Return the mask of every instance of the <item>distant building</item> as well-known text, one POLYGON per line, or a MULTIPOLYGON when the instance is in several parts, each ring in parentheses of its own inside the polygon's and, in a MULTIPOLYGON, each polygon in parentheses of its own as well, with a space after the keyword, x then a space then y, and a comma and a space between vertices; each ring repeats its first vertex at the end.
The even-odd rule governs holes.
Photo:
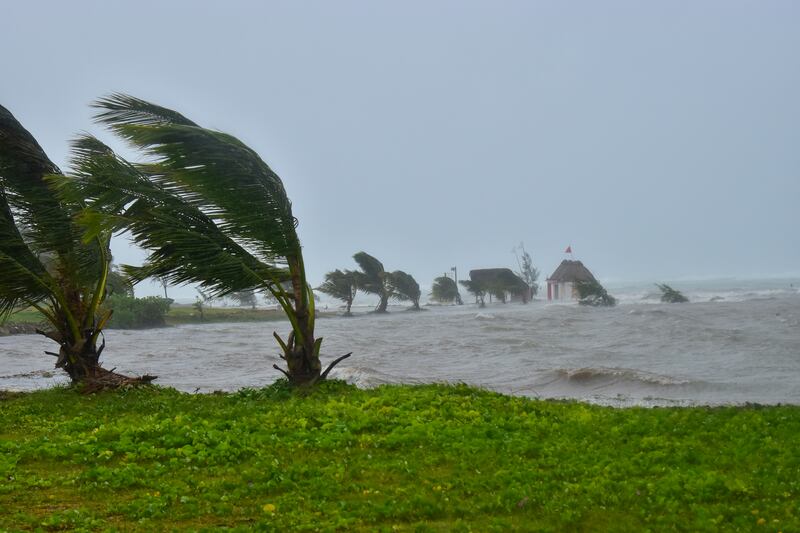
POLYGON ((526 303, 531 300, 532 294, 532 289, 527 283, 507 268, 491 268, 489 269, 482 269, 470 270, 469 275, 471 281, 480 283, 487 291, 490 297, 493 295, 503 301, 519 301, 526 303))
POLYGON ((590 281, 597 281, 592 273, 578 260, 564 260, 547 280, 547 301, 566 301, 578 299, 577 286, 577 282, 590 281))

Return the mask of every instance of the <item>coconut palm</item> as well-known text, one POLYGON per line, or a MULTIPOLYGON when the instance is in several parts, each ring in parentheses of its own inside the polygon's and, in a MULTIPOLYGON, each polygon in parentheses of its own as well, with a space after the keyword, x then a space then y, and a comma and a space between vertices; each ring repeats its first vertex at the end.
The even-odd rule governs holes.
POLYGON ((274 331, 288 369, 275 365, 293 384, 310 385, 324 379, 333 366, 350 354, 336 358, 323 373, 319 356, 322 339, 314 336, 315 314, 313 291, 306 281, 303 257, 290 201, 279 177, 254 151, 233 136, 204 128, 176 112, 127 95, 115 94, 93 104, 101 110, 95 118, 149 157, 146 163, 133 165, 121 159, 97 139, 85 135, 81 143, 82 154, 94 167, 92 173, 80 175, 79 188, 88 205, 82 221, 88 229, 87 237, 105 227, 129 231, 134 241, 149 253, 142 267, 125 266, 125 271, 135 283, 150 277, 159 277, 171 284, 196 283, 204 291, 216 297, 248 290, 267 291, 280 305, 292 325, 286 340, 274 331))
POLYGON ((374 257, 362 251, 355 254, 353 258, 360 267, 362 271, 356 271, 356 280, 359 290, 369 294, 374 294, 380 297, 379 303, 376 308, 376 312, 384 313, 387 309, 388 301, 391 296, 391 291, 388 286, 387 279, 388 275, 385 271, 382 263, 374 257))
POLYGON ((343 301, 346 305, 345 316, 351 316, 351 307, 357 291, 356 277, 354 272, 348 270, 342 271, 338 269, 337 270, 326 273, 324 283, 315 289, 332 297, 343 301))
MULTIPOLYGON (((111 311, 102 309, 110 273, 111 257, 109 249, 110 230, 97 231, 90 239, 82 240, 82 230, 74 223, 74 217, 83 207, 80 197, 68 194, 73 183, 50 160, 35 139, 6 108, 0 106, 0 320, 19 307, 33 307, 41 314, 49 328, 37 331, 60 345, 58 352, 45 352, 56 357, 56 367, 64 369, 75 383, 85 383, 94 388, 137 382, 150 382, 155 376, 146 376, 133 380, 102 368, 99 360, 106 342, 98 344, 103 328, 111 316, 111 311)), ((78 157, 73 163, 81 172, 81 161, 78 157)))
POLYGON ((432 287, 431 298, 436 301, 442 303, 451 303, 458 300, 458 288, 455 281, 453 279, 446 276, 441 276, 436 278, 435 277, 432 287))
POLYGON ((412 305, 411 309, 417 311, 421 310, 419 304, 421 293, 419 285, 413 277, 403 271, 397 270, 387 275, 387 284, 394 298, 403 301, 411 301, 412 305))

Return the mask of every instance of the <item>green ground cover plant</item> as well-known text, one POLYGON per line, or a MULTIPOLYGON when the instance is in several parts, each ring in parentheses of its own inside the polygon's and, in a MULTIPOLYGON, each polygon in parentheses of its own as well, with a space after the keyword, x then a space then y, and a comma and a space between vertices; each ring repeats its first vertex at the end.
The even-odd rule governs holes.
POLYGON ((283 381, 266 388, 228 394, 190 395, 158 387, 83 395, 61 388, 32 393, 0 395, 0 530, 217 530, 221 528, 272 531, 651 531, 800 530, 800 408, 793 406, 759 407, 617 409, 570 402, 541 401, 502 395, 461 385, 387 386, 365 391, 336 381, 305 392, 292 389, 283 381), (69 409, 53 410, 53 404, 70 405, 69 409))

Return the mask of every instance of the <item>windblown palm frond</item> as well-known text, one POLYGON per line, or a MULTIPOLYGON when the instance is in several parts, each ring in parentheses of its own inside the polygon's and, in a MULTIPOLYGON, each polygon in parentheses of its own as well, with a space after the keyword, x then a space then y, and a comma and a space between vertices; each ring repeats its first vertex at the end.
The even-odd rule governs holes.
POLYGON ((47 186, 45 176, 60 172, 57 166, 51 162, 37 141, 16 119, 5 107, 0 106, 0 185, 4 192, 4 201, 10 208, 18 225, 24 230, 26 240, 35 253, 55 252, 65 257, 71 252, 75 241, 69 212, 63 209, 60 201, 47 186))
POLYGON ((137 243, 152 253, 142 267, 123 266, 123 270, 135 283, 154 276, 161 277, 174 284, 196 282, 205 290, 217 296, 253 288, 262 289, 275 281, 279 283, 289 279, 288 269, 274 266, 260 261, 229 236, 221 231, 211 218, 181 196, 162 186, 163 177, 154 180, 139 168, 121 159, 108 147, 94 137, 82 136, 73 143, 73 166, 75 171, 69 182, 73 193, 85 199, 87 209, 80 218, 89 230, 87 237, 101 230, 129 230, 137 243))
MULTIPOLYGON (((240 241, 266 261, 274 263, 297 254, 300 246, 295 229, 297 222, 292 213, 291 205, 281 180, 255 152, 231 135, 202 128, 173 112, 179 119, 173 121, 173 115, 154 105, 161 112, 155 116, 152 108, 141 105, 140 100, 133 99, 135 106, 124 108, 124 101, 116 100, 113 112, 100 113, 96 119, 112 128, 115 132, 152 157, 155 165, 149 169, 150 178, 170 192, 176 193, 212 218, 221 230, 240 241)), ((96 105, 101 108, 108 104, 109 100, 100 100, 96 105)))

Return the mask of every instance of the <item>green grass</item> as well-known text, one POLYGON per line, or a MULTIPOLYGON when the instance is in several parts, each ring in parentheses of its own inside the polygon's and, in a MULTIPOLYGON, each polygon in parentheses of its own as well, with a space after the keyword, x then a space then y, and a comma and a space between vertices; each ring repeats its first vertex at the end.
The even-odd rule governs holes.
POLYGON ((230 394, 190 395, 157 388, 84 396, 66 388, 0 397, 0 530, 107 529, 149 531, 169 529, 215 530, 221 527, 275 531, 525 531, 800 530, 800 407, 779 407, 618 409, 504 396, 464 386, 390 386, 365 391, 334 381, 307 394, 292 392, 281 381, 272 387, 230 394))
POLYGON ((203 318, 202 320, 199 313, 192 305, 177 305, 173 304, 165 317, 167 324, 172 325, 186 324, 208 322, 241 322, 285 320, 285 315, 281 310, 213 307, 206 307, 203 311, 203 318))

